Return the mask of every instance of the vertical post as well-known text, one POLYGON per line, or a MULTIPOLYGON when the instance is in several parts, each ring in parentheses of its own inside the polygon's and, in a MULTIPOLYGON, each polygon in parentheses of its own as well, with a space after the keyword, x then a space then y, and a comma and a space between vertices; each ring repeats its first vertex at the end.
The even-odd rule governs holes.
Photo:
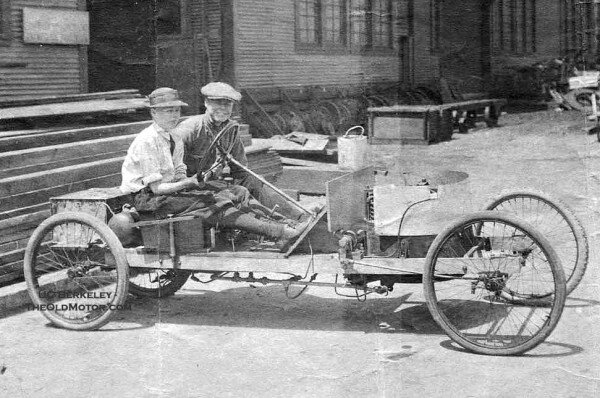
MULTIPOLYGON (((176 254, 175 239, 174 226, 174 222, 170 221, 169 223, 169 250, 170 250, 169 254, 171 258, 175 258, 176 254)), ((168 214, 167 217, 170 220, 173 218, 173 214, 168 214)))

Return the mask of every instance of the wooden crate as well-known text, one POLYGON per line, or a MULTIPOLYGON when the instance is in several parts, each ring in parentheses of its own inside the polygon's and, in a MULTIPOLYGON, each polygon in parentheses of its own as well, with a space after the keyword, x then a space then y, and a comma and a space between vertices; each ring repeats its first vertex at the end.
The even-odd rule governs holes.
MULTIPOLYGON (((173 231, 175 239, 175 248, 178 255, 193 253, 198 253, 204 250, 204 230, 203 221, 199 218, 179 221, 173 223, 173 231)), ((144 247, 147 249, 152 249, 167 253, 170 251, 170 228, 168 223, 160 223, 162 224, 150 225, 140 227, 144 247)))
POLYGON ((385 107, 373 107, 367 109, 369 117, 368 128, 368 133, 371 143, 403 143, 426 144, 450 139, 455 128, 464 133, 478 121, 484 121, 488 127, 496 126, 501 113, 501 109, 507 102, 503 99, 481 99, 475 100, 456 102, 439 105, 400 105, 385 107))
POLYGON ((368 108, 369 117, 368 134, 372 143, 378 143, 395 142, 405 144, 426 144, 450 139, 453 129, 452 111, 445 110, 443 106, 433 105, 429 106, 401 106, 368 108))

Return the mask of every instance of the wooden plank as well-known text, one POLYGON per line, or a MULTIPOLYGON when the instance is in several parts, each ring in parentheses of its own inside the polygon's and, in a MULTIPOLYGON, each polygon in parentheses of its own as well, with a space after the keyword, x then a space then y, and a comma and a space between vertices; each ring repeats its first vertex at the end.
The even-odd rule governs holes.
POLYGON ((325 149, 329 142, 329 139, 311 139, 306 141, 304 145, 294 142, 284 138, 272 138, 268 139, 253 139, 259 143, 264 142, 270 144, 273 150, 282 154, 325 154, 325 149))
POLYGON ((0 276, 0 286, 8 284, 8 282, 16 281, 21 279, 23 275, 23 271, 19 271, 21 272, 14 272, 10 273, 0 276))
POLYGON ((6 236, 2 236, 1 233, 4 232, 0 230, 0 253, 9 251, 21 248, 24 248, 27 244, 33 230, 33 228, 20 231, 14 232, 6 236))
POLYGON ((41 136, 37 135, 32 136, 10 137, 0 138, 0 152, 13 151, 45 146, 63 144, 76 141, 87 141, 107 137, 124 136, 138 133, 151 124, 151 120, 139 122, 127 123, 104 126, 89 127, 51 132, 41 136))
POLYGON ((73 166, 69 166, 53 170, 0 179, 0 198, 40 189, 72 183, 96 177, 100 175, 111 175, 120 172, 124 157, 108 159, 73 166))
POLYGON ((23 119, 28 119, 42 117, 72 115, 106 113, 118 111, 133 112, 138 110, 147 108, 147 100, 142 98, 131 98, 132 99, 97 100, 52 104, 36 105, 25 107, 4 108, 0 116, 0 120, 23 119))
POLYGON ((247 156, 250 156, 255 154, 259 154, 259 153, 268 151, 271 147, 269 140, 265 140, 253 139, 252 141, 252 145, 248 146, 244 148, 247 156))
MULTIPOLYGON (((67 160, 82 158, 99 154, 112 153, 120 151, 126 151, 137 134, 129 134, 131 135, 103 138, 85 141, 79 141, 56 145, 25 149, 0 153, 0 170, 23 168, 38 165, 42 165, 67 160)), ((63 167, 55 165, 49 168, 63 167)), ((78 163, 84 163, 82 160, 78 163)))
POLYGON ((293 245, 291 245, 285 255, 286 258, 290 256, 292 253, 300 244, 312 230, 320 220, 322 220, 327 212, 327 208, 325 206, 316 216, 310 223, 308 226, 296 240, 293 245))
POLYGON ((15 217, 21 216, 27 214, 41 211, 49 209, 49 205, 46 203, 42 203, 44 204, 40 204, 32 206, 20 208, 13 210, 5 212, 0 212, 0 220, 4 220, 15 217))
POLYGON ((15 250, 7 252, 1 253, 0 254, 0 270, 10 263, 13 263, 23 259, 25 248, 15 250))
MULTIPOLYGON (((20 221, 16 224, 7 224, 10 226, 4 228, 0 227, 0 242, 7 243, 16 241, 22 239, 30 232, 37 227, 43 218, 43 215, 38 218, 30 219, 29 218, 26 222, 20 221)), ((20 218, 28 214, 24 214, 16 217, 20 218)), ((9 219, 2 221, 7 221, 11 219, 9 219)), ((6 226, 6 223, 2 224, 6 226)))
POLYGON ((69 159, 53 162, 38 164, 17 168, 0 170, 0 179, 43 171, 66 167, 84 163, 94 162, 96 161, 125 156, 127 152, 126 149, 117 152, 103 153, 93 155, 79 158, 69 159))
POLYGON ((4 212, 19 208, 45 203, 52 197, 63 195, 68 193, 96 187, 113 187, 120 184, 121 180, 121 172, 111 174, 95 178, 78 181, 62 185, 42 189, 38 189, 20 194, 10 196, 0 199, 0 212, 4 212))
POLYGON ((501 107, 507 103, 506 99, 480 99, 478 100, 472 100, 447 103, 440 105, 398 105, 382 107, 371 107, 367 108, 367 112, 379 115, 389 115, 409 113, 420 113, 433 112, 447 110, 475 110, 484 108, 491 105, 501 107))
POLYGON ((17 227, 22 229, 30 225, 34 225, 38 224, 45 219, 50 216, 50 209, 46 210, 11 218, 4 220, 0 220, 0 230, 6 230, 17 227))
POLYGON ((56 95, 50 96, 43 96, 27 99, 5 100, 0 100, 0 108, 17 107, 57 103, 102 99, 108 100, 111 99, 137 98, 142 97, 138 89, 123 89, 119 90, 116 90, 104 92, 100 92, 77 94, 56 95))
POLYGON ((16 130, 0 131, 0 138, 15 137, 26 135, 36 135, 48 133, 54 131, 60 131, 66 129, 63 127, 51 128, 40 128, 21 130, 16 130))
POLYGON ((339 171, 337 163, 325 163, 321 161, 308 160, 304 159, 286 157, 282 156, 281 161, 284 165, 289 166, 299 166, 306 167, 319 168, 324 170, 328 170, 339 171))

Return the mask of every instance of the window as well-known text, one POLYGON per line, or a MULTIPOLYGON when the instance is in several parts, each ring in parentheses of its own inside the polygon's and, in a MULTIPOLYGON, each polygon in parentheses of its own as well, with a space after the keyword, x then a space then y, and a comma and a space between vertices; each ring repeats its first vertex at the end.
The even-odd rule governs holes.
POLYGON ((336 49, 346 51, 372 49, 382 49, 391 50, 393 46, 393 34, 392 29, 393 23, 392 0, 296 0, 296 25, 295 29, 297 49, 336 49))
POLYGON ((346 30, 345 15, 345 2, 337 0, 323 0, 322 5, 323 9, 322 13, 323 17, 322 21, 323 39, 323 43, 331 43, 335 45, 344 45, 345 43, 346 30))
POLYGON ((590 61, 600 53, 600 36, 597 35, 596 28, 600 19, 600 5, 597 1, 591 2, 584 2, 580 0, 564 0, 561 4, 561 54, 566 55, 585 57, 590 61))
POLYGON ((0 45, 9 45, 12 37, 11 32, 11 28, 10 24, 11 20, 11 6, 9 0, 0 0, 0 45))
POLYGON ((351 36, 350 41, 354 47, 365 48, 368 42, 367 27, 367 21, 368 5, 367 0, 351 0, 350 13, 351 36))
POLYGON ((496 51, 507 52, 517 54, 528 53, 532 53, 536 51, 536 32, 535 28, 536 20, 536 0, 496 0, 493 7, 492 12, 493 36, 492 34, 493 46, 496 51))
POLYGON ((371 26, 371 41, 372 47, 390 48, 392 44, 392 23, 391 2, 387 0, 371 0, 371 18, 370 22, 371 26))
POLYGON ((310 0, 303 1, 298 1, 296 15, 296 29, 297 39, 300 43, 307 44, 318 44, 317 31, 318 31, 317 22, 317 12, 316 1, 310 0))

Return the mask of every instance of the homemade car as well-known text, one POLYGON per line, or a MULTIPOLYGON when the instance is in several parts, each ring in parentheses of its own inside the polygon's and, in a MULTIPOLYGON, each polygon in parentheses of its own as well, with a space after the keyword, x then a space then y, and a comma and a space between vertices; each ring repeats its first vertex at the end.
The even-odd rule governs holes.
MULTIPOLYGON (((453 340, 464 348, 481 354, 510 355, 523 353, 540 344, 553 330, 560 318, 568 292, 574 289, 584 273, 588 256, 588 244, 583 229, 570 209, 544 194, 526 191, 503 195, 481 211, 459 217, 435 234, 409 234, 402 228, 408 214, 418 212, 423 203, 436 200, 443 190, 428 181, 392 181, 371 167, 343 175, 327 183, 326 205, 315 214, 264 180, 264 183, 286 199, 286 205, 298 207, 312 219, 309 227, 285 253, 258 237, 236 231, 205 227, 202 219, 188 216, 155 220, 151 214, 137 215, 128 205, 128 197, 115 188, 100 188, 67 194, 51 200, 52 215, 40 224, 31 237, 25 253, 24 270, 30 296, 34 304, 54 325, 75 330, 97 329, 106 324, 117 311, 125 305, 128 293, 138 296, 165 297, 173 294, 190 279, 205 282, 217 280, 282 285, 289 297, 289 287, 325 286, 362 300, 370 294, 388 294, 397 283, 422 283, 427 305, 434 319, 453 340), (320 275, 335 275, 335 282, 318 280, 320 275), (277 272, 282 278, 271 277, 277 272)), ((224 162, 236 162, 229 154, 231 148, 221 148, 218 135, 213 143, 224 162)))

